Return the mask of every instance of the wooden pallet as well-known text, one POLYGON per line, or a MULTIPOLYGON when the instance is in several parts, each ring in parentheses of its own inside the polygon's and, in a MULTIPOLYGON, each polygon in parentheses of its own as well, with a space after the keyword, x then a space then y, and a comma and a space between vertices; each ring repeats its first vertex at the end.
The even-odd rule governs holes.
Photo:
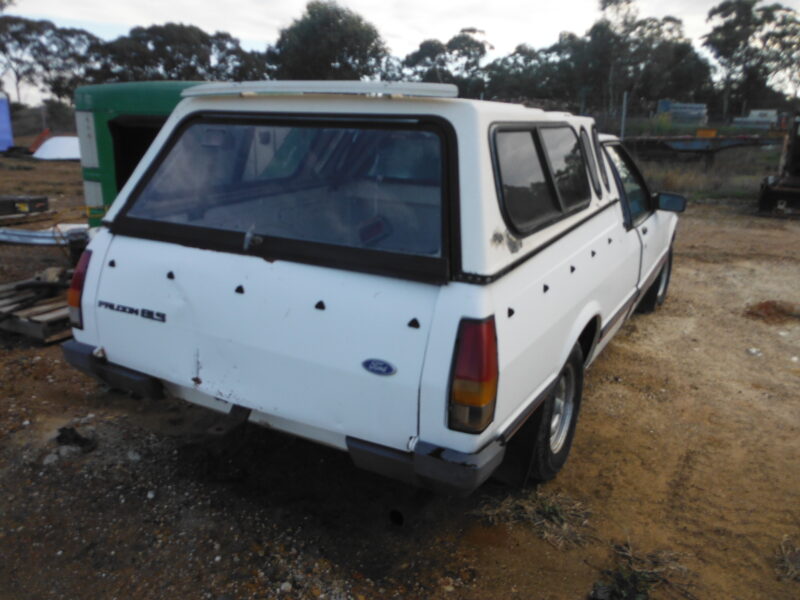
POLYGON ((36 339, 47 344, 70 338, 72 334, 65 292, 55 296, 37 299, 37 291, 29 289, 15 290, 16 286, 21 282, 0 285, 0 330, 12 332, 36 339), (10 312, 11 316, 7 318, 1 318, 10 312))

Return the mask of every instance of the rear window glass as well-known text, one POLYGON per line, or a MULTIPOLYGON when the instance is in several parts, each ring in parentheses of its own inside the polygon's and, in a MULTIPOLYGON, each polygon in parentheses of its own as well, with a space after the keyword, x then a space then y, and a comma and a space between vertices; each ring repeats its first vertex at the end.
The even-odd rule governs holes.
POLYGON ((532 131, 500 131, 496 137, 497 158, 505 210, 512 224, 520 231, 529 231, 539 225, 560 215, 560 208, 553 195, 537 151, 532 131))
POLYGON ((442 256, 442 141, 436 132, 411 125, 400 128, 373 126, 330 126, 221 123, 197 121, 185 126, 131 203, 127 217, 188 226, 399 253, 432 256, 442 256))
POLYGON ((578 138, 572 128, 566 127, 549 127, 540 129, 540 134, 552 168, 556 187, 567 210, 586 205, 591 199, 591 195, 585 162, 578 138))

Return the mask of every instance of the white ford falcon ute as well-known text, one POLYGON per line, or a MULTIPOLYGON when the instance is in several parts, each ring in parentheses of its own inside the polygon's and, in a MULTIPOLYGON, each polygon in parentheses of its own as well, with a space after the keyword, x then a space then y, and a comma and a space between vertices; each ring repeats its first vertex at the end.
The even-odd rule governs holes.
POLYGON ((168 395, 346 451, 357 466, 444 492, 468 494, 496 471, 507 479, 549 480, 563 467, 576 429, 585 370, 635 309, 651 311, 664 301, 671 273, 671 246, 683 197, 652 193, 617 138, 599 135, 592 119, 509 104, 458 99, 456 88, 445 84, 287 81, 203 84, 188 89, 117 198, 80 261, 69 294, 75 338, 62 346, 69 363, 115 387, 152 397, 168 395))

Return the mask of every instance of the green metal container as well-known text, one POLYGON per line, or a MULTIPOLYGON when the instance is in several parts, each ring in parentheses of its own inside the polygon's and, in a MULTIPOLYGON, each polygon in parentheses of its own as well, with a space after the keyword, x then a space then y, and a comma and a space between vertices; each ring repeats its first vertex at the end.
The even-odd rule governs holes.
POLYGON ((100 226, 103 217, 165 121, 181 98, 181 93, 184 89, 204 82, 172 81, 148 81, 144 82, 116 83, 82 86, 76 89, 75 98, 77 131, 79 135, 86 207, 90 226, 100 226))

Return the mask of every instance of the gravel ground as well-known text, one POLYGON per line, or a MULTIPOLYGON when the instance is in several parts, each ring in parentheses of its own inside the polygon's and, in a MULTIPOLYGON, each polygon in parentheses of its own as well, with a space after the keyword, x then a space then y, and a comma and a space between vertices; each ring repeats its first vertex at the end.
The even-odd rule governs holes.
MULTIPOLYGON (((755 217, 749 205, 721 202, 714 205, 693 204, 683 218, 678 235, 670 297, 658 313, 632 318, 588 373, 586 394, 571 459, 556 480, 534 491, 511 490, 492 481, 466 500, 437 496, 355 469, 346 454, 250 425, 222 439, 206 433, 218 416, 175 400, 148 402, 110 391, 63 364, 58 347, 41 347, 14 336, 0 333, 0 598, 236 599, 241 598, 512 598, 585 599, 598 581, 620 572, 619 556, 677 556, 667 584, 652 585, 650 598, 673 598, 681 589, 698 598, 799 598, 800 584, 783 576, 777 556, 783 539, 800 543, 800 434, 800 320, 784 307, 800 302, 800 222, 755 217), (783 302, 766 312, 751 308, 767 301, 783 302), (580 523, 570 523, 566 515, 580 514, 580 523), (560 538, 553 520, 568 531, 560 538)), ((56 251, 0 247, 0 281, 9 281, 65 259, 56 251)))

